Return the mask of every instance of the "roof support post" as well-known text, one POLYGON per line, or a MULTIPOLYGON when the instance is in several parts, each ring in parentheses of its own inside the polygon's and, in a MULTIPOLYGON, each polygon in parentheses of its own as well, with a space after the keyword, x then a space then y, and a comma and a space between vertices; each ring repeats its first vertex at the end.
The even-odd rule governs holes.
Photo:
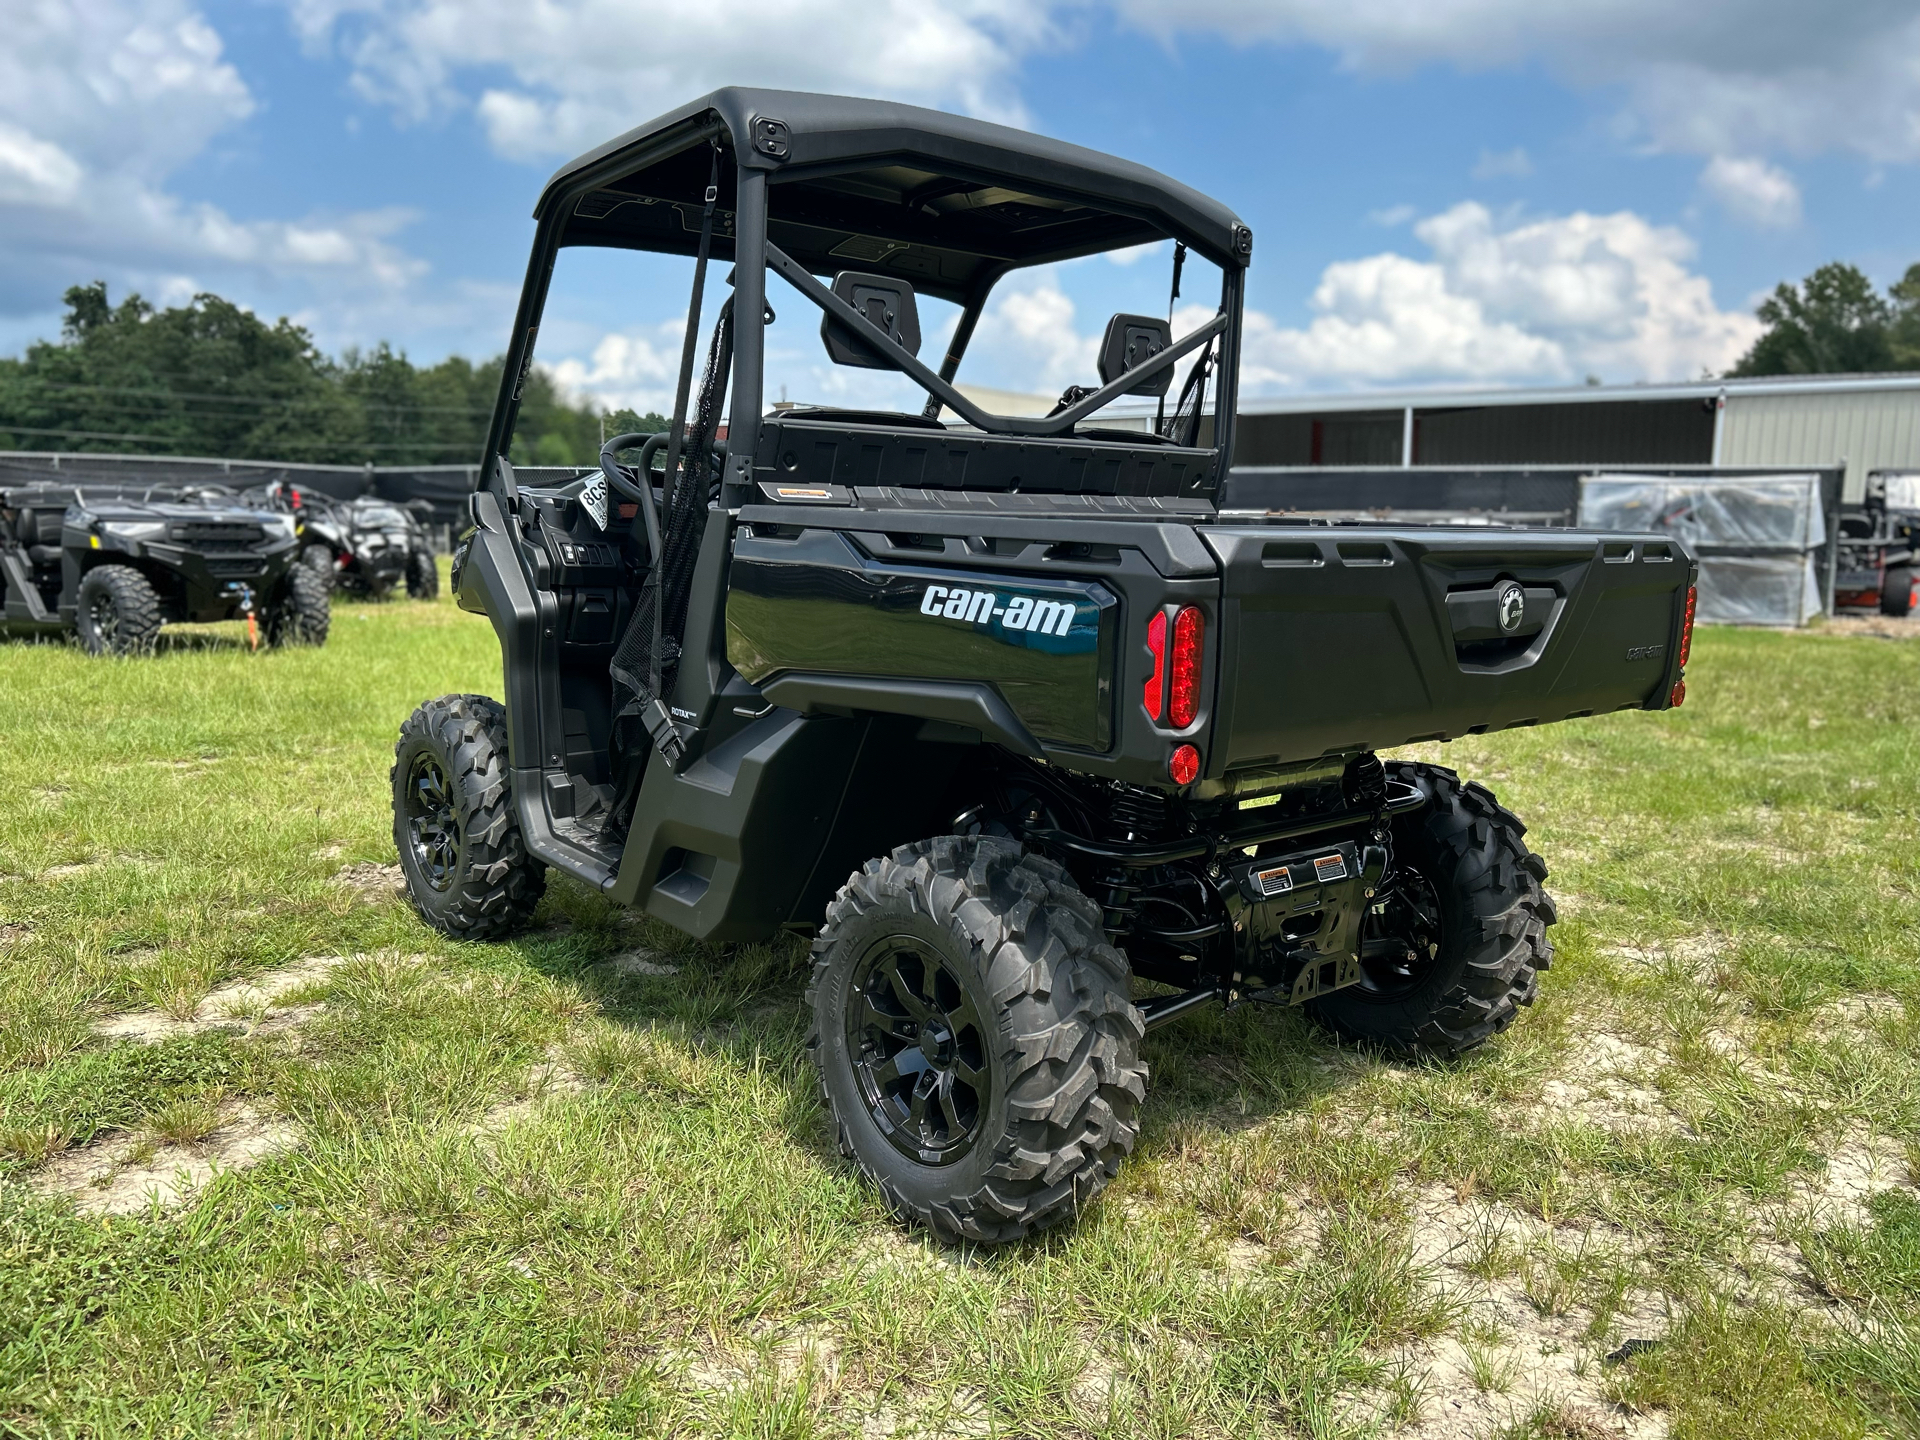
POLYGON ((1711 465, 1717 469, 1722 463, 1725 414, 1728 402, 1726 389, 1722 387, 1717 393, 1714 400, 1714 416, 1711 447, 1711 465))
POLYGON ((1222 266, 1221 310, 1231 321, 1223 334, 1219 361, 1216 367, 1213 445, 1218 455, 1212 484, 1216 495, 1223 493, 1227 476, 1233 462, 1237 428, 1241 325, 1244 303, 1246 270, 1239 265, 1222 266))
POLYGON ((723 509, 735 509, 751 495, 753 462, 761 416, 766 292, 767 172, 742 165, 738 170, 735 227, 733 390, 730 403, 727 469, 720 502, 723 509))
POLYGON ((1413 464, 1414 438, 1414 409, 1410 405, 1403 408, 1403 417, 1401 459, 1401 468, 1410 468, 1413 464))

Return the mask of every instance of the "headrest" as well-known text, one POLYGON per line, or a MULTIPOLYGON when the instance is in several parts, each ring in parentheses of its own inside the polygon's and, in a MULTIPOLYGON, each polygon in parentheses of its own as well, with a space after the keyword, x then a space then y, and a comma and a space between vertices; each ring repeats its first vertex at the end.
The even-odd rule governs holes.
MULTIPOLYGON (((918 355, 921 339, 915 292, 910 282, 899 278, 844 270, 835 276, 832 288, 834 294, 865 316, 868 321, 909 352, 918 355)), ((893 369, 897 367, 874 350, 859 343, 848 327, 829 315, 823 316, 821 334, 832 363, 856 367, 893 369)))
MULTIPOLYGON (((1132 368, 1172 346, 1171 326, 1167 320, 1157 317, 1123 314, 1115 314, 1108 323, 1099 353, 1098 370, 1103 385, 1110 383, 1132 368)), ((1171 385, 1174 366, 1168 366, 1125 393, 1133 395, 1164 396, 1171 385)))

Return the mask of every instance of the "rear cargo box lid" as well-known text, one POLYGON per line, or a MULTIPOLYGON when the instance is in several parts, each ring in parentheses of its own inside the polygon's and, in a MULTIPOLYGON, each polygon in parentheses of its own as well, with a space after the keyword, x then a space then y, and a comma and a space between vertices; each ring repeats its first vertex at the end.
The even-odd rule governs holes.
POLYGON ((1674 540, 1565 531, 1452 531, 1435 528, 1248 526, 1201 527, 1223 570, 1222 667, 1216 769, 1409 743, 1657 703, 1664 697, 1691 561, 1674 540))

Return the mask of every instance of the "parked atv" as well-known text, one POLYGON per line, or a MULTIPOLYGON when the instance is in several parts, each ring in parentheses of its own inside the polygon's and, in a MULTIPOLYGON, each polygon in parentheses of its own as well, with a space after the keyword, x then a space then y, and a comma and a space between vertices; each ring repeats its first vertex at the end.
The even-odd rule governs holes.
POLYGON ((1920 473, 1875 471, 1869 475, 1862 504, 1841 511, 1835 584, 1836 607, 1877 607, 1884 614, 1903 618, 1920 608, 1920 473))
POLYGON ((113 486, 37 484, 0 490, 0 577, 4 577, 5 632, 16 634, 73 632, 89 654, 131 655, 150 652, 162 624, 243 619, 253 640, 273 645, 325 643, 330 621, 327 587, 315 574, 296 565, 297 544, 291 519, 242 508, 230 498, 185 499, 163 490, 113 486))
POLYGON ((410 598, 430 600, 439 596, 439 573, 427 533, 413 507, 427 505, 425 501, 406 506, 369 496, 339 501, 284 481, 249 491, 248 502, 293 515, 301 545, 300 561, 327 579, 332 588, 381 600, 403 584, 410 598))
POLYGON ((1231 456, 1249 229, 1218 203, 1140 166, 1008 128, 895 104, 729 88, 688 105, 559 171, 539 201, 533 258, 453 579, 459 604, 490 617, 503 645, 506 700, 449 695, 422 705, 401 729, 392 776, 394 834, 412 903, 427 922, 460 938, 505 937, 531 917, 552 867, 709 942, 812 932, 811 1049, 838 1143, 900 1212, 948 1239, 1004 1243, 1071 1216, 1103 1187, 1135 1142, 1147 1086, 1144 1033, 1196 1008, 1297 1006, 1347 1037, 1446 1055, 1476 1047, 1512 1023, 1552 958, 1546 866, 1490 792, 1440 767, 1378 758, 1389 746, 1683 702, 1696 567, 1668 536, 1229 519, 1214 506, 1231 456), (609 439, 598 476, 534 486, 506 458, 554 255, 573 245, 693 256, 689 333, 670 430, 609 439), (1107 325, 1097 369, 1044 419, 989 413, 952 382, 996 282, 1025 268, 1171 240, 1174 270, 1197 256, 1220 274, 1217 309, 1179 336, 1160 314, 1119 314, 1107 325), (762 335, 770 271, 815 309, 833 362, 903 374, 928 396, 921 412, 765 407, 762 335), (918 358, 922 293, 961 307, 937 370, 918 358), (709 256, 731 264, 731 288, 697 367, 709 256), (1149 418, 1101 417, 1121 397, 1146 397, 1149 418))

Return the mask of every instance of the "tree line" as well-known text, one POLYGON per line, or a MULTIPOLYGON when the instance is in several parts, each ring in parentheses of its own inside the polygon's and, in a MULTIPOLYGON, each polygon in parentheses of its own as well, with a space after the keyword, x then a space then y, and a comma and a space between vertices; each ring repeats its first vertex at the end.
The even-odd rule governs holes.
POLYGON ((1755 312, 1766 328, 1746 354, 1727 373, 1735 377, 1920 370, 1920 264, 1913 265, 1881 295, 1866 275, 1852 265, 1836 262, 1819 267, 1798 286, 1782 283, 1755 312))
MULTIPOLYGON (((390 466, 477 462, 499 386, 503 357, 475 363, 457 356, 421 368, 386 344, 332 358, 320 351, 306 330, 283 317, 272 325, 217 295, 197 294, 187 305, 158 309, 134 293, 114 306, 103 281, 69 288, 60 340, 34 343, 20 359, 0 359, 0 449, 152 453, 390 466)), ((1728 373, 1731 377, 1920 370, 1920 263, 1881 293, 1857 267, 1837 262, 1821 266, 1798 285, 1782 283, 1757 309, 1765 331, 1728 373)), ((606 433, 664 431, 667 419, 571 399, 537 366, 524 390, 510 458, 522 465, 588 465, 606 433)))
MULTIPOLYGON (((284 318, 271 324, 215 294, 198 294, 187 305, 157 309, 135 293, 114 306, 103 282, 69 288, 60 340, 33 344, 20 359, 0 359, 0 449, 147 453, 389 466, 474 463, 479 459, 502 371, 502 356, 476 364, 458 356, 421 368, 386 344, 332 358, 321 352, 305 329, 284 318)), ((604 433, 665 430, 665 418, 573 401, 537 366, 523 392, 511 457, 517 465, 593 464, 604 433)))

